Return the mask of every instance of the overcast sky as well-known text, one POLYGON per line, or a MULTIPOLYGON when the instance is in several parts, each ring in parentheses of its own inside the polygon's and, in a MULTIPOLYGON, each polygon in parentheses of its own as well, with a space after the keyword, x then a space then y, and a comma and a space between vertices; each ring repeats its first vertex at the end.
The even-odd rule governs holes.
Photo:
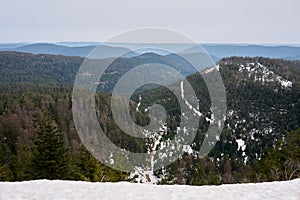
POLYGON ((72 0, 0 0, 0 42, 40 42, 71 41, 103 41, 120 32, 140 27, 159 27, 177 30, 201 43, 286 43, 295 43, 300 44, 300 0, 294 0, 176 0, 86 0, 82 1, 72 0))

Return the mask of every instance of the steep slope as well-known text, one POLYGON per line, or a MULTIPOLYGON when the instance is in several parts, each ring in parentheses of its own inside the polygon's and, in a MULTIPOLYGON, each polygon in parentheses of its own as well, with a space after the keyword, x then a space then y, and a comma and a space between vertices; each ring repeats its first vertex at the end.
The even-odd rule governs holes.
MULTIPOLYGON (((201 73, 209 73, 214 70, 220 71, 225 85, 227 98, 227 114, 226 119, 222 133, 215 147, 209 156, 212 157, 217 166, 229 160, 235 160, 233 165, 239 166, 238 171, 244 167, 240 165, 248 165, 253 167, 257 161, 261 160, 266 152, 266 149, 270 149, 275 142, 285 137, 284 135, 285 131, 295 130, 300 127, 300 73, 299 62, 293 62, 262 58, 250 58, 232 57, 220 61, 217 66, 204 71, 201 73)), ((183 165, 189 166, 190 161, 200 148, 209 124, 213 119, 209 107, 210 107, 209 94, 200 73, 198 73, 187 77, 196 92, 199 99, 199 109, 192 108, 195 112, 199 112, 203 115, 200 121, 199 132, 191 146, 194 151, 190 152, 189 147, 186 151, 189 156, 184 159, 181 164, 175 164, 176 168, 183 165)), ((152 91, 148 91, 138 94, 134 97, 135 101, 139 102, 139 109, 142 113, 155 102, 164 105, 169 115, 166 134, 170 136, 176 135, 178 128, 180 111, 172 93, 165 88, 158 88, 152 91)), ((185 183, 189 182, 189 172, 183 172, 179 173, 184 178, 178 182, 178 172, 171 167, 163 172, 159 172, 160 177, 169 177, 167 179, 177 183, 185 183)), ((223 178, 224 181, 232 182, 232 178, 223 178)), ((168 140, 161 140, 163 147, 168 140)), ((197 160, 192 162, 205 162, 197 160)), ((237 173, 246 173, 245 172, 235 172, 237 173)))

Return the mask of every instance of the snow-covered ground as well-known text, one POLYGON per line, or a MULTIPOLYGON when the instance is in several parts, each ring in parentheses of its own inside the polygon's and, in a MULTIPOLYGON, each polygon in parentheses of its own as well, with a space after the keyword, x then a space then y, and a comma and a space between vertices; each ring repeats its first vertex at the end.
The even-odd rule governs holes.
POLYGON ((287 80, 280 76, 275 74, 274 72, 270 70, 265 66, 259 63, 246 63, 246 66, 242 64, 241 66, 240 64, 239 71, 242 72, 247 72, 249 78, 252 77, 254 77, 254 81, 258 81, 262 82, 262 84, 275 81, 279 83, 280 83, 282 88, 288 88, 292 87, 293 83, 291 81, 287 80))
POLYGON ((58 180, 54 181, 45 180, 41 180, 25 182, 0 182, 0 200, 23 199, 39 200, 46 199, 53 199, 57 200, 70 199, 119 199, 144 199, 169 199, 167 200, 176 199, 211 199, 215 200, 220 199, 252 199, 250 200, 259 199, 277 199, 300 200, 300 179, 290 181, 249 184, 238 184, 215 186, 191 186, 169 185, 152 185, 133 183, 120 182, 118 183, 92 183, 76 181, 62 181, 58 180))

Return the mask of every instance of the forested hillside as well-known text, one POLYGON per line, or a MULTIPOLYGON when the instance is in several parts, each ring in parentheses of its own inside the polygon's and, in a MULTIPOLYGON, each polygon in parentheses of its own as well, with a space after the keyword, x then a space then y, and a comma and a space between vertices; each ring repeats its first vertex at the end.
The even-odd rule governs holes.
MULTIPOLYGON (((78 70, 85 58, 42 54, 36 55, 27 53, 11 52, 0 52, 0 78, 1 92, 5 93, 13 91, 20 91, 27 89, 34 90, 35 88, 40 91, 39 87, 50 86, 65 86, 72 87, 78 70)), ((154 53, 147 53, 140 56, 129 58, 125 58, 121 57, 114 60, 112 64, 107 68, 104 74, 99 81, 98 90, 100 92, 112 92, 114 86, 120 77, 125 73, 136 66, 151 62, 170 65, 176 69, 181 70, 182 75, 189 75, 196 72, 186 61, 175 55, 171 54, 165 56, 161 56, 154 53), (184 69, 181 65, 187 66, 184 69)), ((107 61, 107 58, 98 60, 99 63, 107 61)))
MULTIPOLYGON (((193 185, 267 181, 292 179, 300 176, 300 154, 299 150, 300 120, 300 63, 296 61, 288 61, 276 59, 231 57, 221 60, 218 66, 200 73, 208 73, 212 70, 219 70, 223 78, 227 97, 227 113, 224 129, 216 145, 209 155, 203 158, 196 157, 211 119, 209 95, 205 84, 199 73, 193 74, 187 77, 194 89, 199 100, 199 110, 206 115, 200 119, 199 129, 192 145, 193 153, 188 152, 171 165, 154 173, 162 184, 189 184, 193 185)), ((72 117, 72 103, 71 99, 73 83, 78 69, 83 60, 79 57, 69 57, 49 55, 37 55, 9 52, 0 52, 0 180, 8 181, 38 179, 42 178, 51 179, 68 179, 94 181, 113 181, 126 180, 135 181, 135 178, 128 178, 129 174, 119 172, 111 169, 99 163, 82 145, 76 132, 72 117)), ((162 143, 175 135, 179 121, 179 112, 176 99, 166 88, 157 87, 150 90, 135 93, 130 104, 131 115, 136 123, 140 125, 147 125, 149 120, 147 108, 155 102, 164 105, 168 114, 165 137, 159 142, 162 143)), ((96 96, 98 120, 106 134, 117 146, 132 151, 147 151, 146 141, 131 137, 120 130, 113 121, 110 106, 110 93, 98 93, 96 96)), ((118 59, 106 70, 106 84, 99 86, 99 91, 110 92, 120 76, 130 69, 142 63, 154 62, 177 65, 171 57, 161 56, 154 54, 147 54, 139 57, 118 59)), ((188 65, 186 75, 192 72, 188 65)))

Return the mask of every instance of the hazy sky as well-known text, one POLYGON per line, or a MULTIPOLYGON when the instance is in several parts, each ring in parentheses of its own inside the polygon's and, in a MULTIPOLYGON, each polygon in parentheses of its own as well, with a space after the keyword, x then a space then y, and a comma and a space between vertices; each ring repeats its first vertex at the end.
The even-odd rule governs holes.
POLYGON ((27 41, 31 42, 62 41, 103 41, 120 32, 140 27, 159 27, 177 30, 199 42, 226 43, 295 43, 300 44, 300 0, 294 0, 176 0, 86 0, 82 1, 72 0, 0 0, 0 42, 22 42, 27 41))

